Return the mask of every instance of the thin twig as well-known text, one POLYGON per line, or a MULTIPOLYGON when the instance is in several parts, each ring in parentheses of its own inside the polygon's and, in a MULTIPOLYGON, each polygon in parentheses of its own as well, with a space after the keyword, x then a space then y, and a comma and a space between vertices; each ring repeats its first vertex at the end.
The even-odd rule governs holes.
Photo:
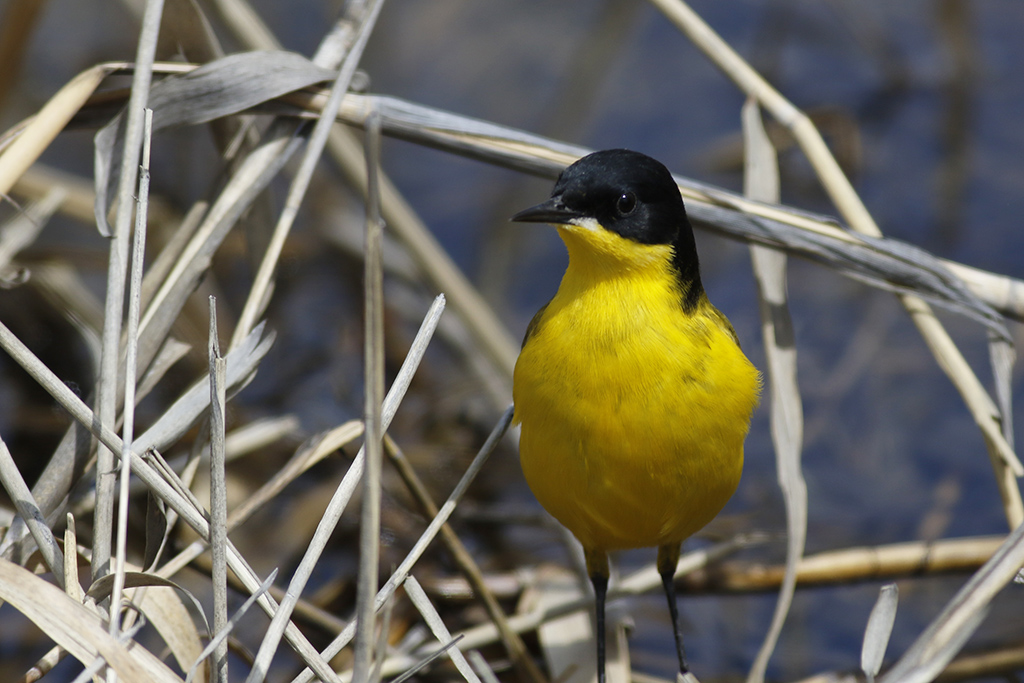
POLYGON ((127 325, 123 422, 122 427, 123 450, 120 456, 119 489, 116 560, 113 591, 111 595, 109 631, 112 636, 118 637, 120 629, 120 614, 126 562, 131 469, 128 465, 134 440, 134 421, 137 372, 138 329, 141 303, 141 288, 147 228, 147 214, 150 178, 150 159, 152 128, 152 110, 145 108, 142 155, 140 166, 138 200, 131 258, 131 269, 129 289, 129 308, 127 325))
MULTIPOLYGON (((138 174, 139 156, 143 142, 145 110, 152 76, 152 70, 164 0, 148 0, 143 16, 127 113, 127 120, 117 196, 118 204, 113 234, 110 246, 100 368, 97 380, 97 416, 102 424, 113 427, 116 421, 121 353, 120 348, 127 268, 127 254, 138 174)), ((96 502, 92 567, 93 580, 109 573, 113 516, 114 470, 114 456, 101 444, 98 449, 96 472, 96 502)), ((106 223, 106 215, 96 217, 102 232, 106 223)))
MULTIPOLYGON (((209 297, 210 314, 209 342, 210 406, 210 543, 212 559, 212 579, 214 602, 214 632, 220 634, 228 625, 226 546, 227 542, 227 492, 225 466, 226 457, 225 450, 226 361, 221 356, 217 327, 216 298, 209 297)), ((222 639, 215 648, 213 655, 213 667, 217 683, 228 683, 228 644, 226 639, 222 639)))
POLYGON ((364 377, 365 397, 364 414, 365 436, 364 440, 365 458, 360 534, 360 547, 356 613, 362 627, 357 634, 353 675, 353 683, 366 683, 370 681, 374 635, 375 612, 373 602, 378 586, 379 559, 382 443, 381 404, 384 394, 384 313, 382 259, 383 224, 381 220, 378 178, 380 159, 380 117, 371 115, 366 130, 366 161, 369 191, 366 206, 364 269, 364 377))
POLYGON ((73 514, 69 511, 66 516, 66 523, 64 535, 64 588, 69 597, 79 602, 83 601, 83 591, 79 582, 78 563, 78 551, 76 522, 73 514))
MULTIPOLYGON (((452 307, 483 353, 489 372, 481 373, 481 379, 491 401, 497 408, 504 405, 510 395, 512 370, 520 347, 505 325, 386 175, 381 174, 380 185, 382 215, 391 232, 404 244, 429 283, 437 291, 444 292, 452 307)), ((332 130, 328 148, 351 184, 366 195, 364 162, 356 139, 350 131, 339 126, 332 130)), ((346 96, 346 101, 354 95, 346 96)))

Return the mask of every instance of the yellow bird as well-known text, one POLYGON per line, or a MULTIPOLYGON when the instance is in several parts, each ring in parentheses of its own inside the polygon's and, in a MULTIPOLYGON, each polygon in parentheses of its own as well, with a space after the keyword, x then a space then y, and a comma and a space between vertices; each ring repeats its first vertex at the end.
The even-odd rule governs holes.
POLYGON ((608 551, 657 546, 657 563, 668 601, 681 673, 688 672, 679 624, 673 580, 682 542, 712 520, 731 497, 741 477, 744 439, 760 392, 760 374, 741 351, 732 324, 709 301, 702 286, 694 238, 677 185, 668 170, 656 160, 634 151, 618 149, 592 153, 563 170, 549 200, 514 215, 513 221, 554 224, 568 249, 569 263, 556 295, 531 321, 514 372, 515 422, 521 425, 520 458, 526 480, 540 503, 581 541, 596 597, 598 680, 604 683, 604 609, 609 575, 608 551))

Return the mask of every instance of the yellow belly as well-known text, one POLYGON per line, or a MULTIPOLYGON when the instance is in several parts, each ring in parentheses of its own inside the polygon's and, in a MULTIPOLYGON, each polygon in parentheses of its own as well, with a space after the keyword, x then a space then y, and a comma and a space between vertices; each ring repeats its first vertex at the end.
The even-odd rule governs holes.
POLYGON ((659 282, 634 279, 580 289, 564 285, 541 315, 516 364, 514 382, 516 420, 521 426, 520 457, 526 480, 540 503, 590 550, 611 550, 679 543, 707 524, 725 505, 739 482, 743 461, 743 443, 759 391, 759 375, 735 343, 726 320, 704 299, 691 316, 682 312, 677 293, 659 282))

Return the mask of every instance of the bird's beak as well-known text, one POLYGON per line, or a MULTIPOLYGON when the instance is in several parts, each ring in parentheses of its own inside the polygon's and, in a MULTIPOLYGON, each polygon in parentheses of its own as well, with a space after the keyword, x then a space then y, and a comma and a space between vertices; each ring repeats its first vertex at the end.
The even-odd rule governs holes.
POLYGON ((556 225, 563 225, 569 223, 572 218, 579 218, 579 213, 565 206, 560 197, 552 197, 545 202, 518 212, 509 220, 516 222, 550 223, 556 225))

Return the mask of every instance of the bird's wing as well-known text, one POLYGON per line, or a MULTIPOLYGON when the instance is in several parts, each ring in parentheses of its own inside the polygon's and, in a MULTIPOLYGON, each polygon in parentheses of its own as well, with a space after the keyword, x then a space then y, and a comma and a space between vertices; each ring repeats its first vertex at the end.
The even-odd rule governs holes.
POLYGON ((530 337, 539 329, 542 319, 544 313, 550 303, 550 301, 542 307, 541 307, 531 320, 527 328, 522 342, 522 346, 525 346, 530 337))
POLYGON ((740 341, 736 332, 733 326, 726 316, 719 311, 718 309, 711 305, 712 317, 722 329, 728 333, 739 348, 741 346, 740 341))

